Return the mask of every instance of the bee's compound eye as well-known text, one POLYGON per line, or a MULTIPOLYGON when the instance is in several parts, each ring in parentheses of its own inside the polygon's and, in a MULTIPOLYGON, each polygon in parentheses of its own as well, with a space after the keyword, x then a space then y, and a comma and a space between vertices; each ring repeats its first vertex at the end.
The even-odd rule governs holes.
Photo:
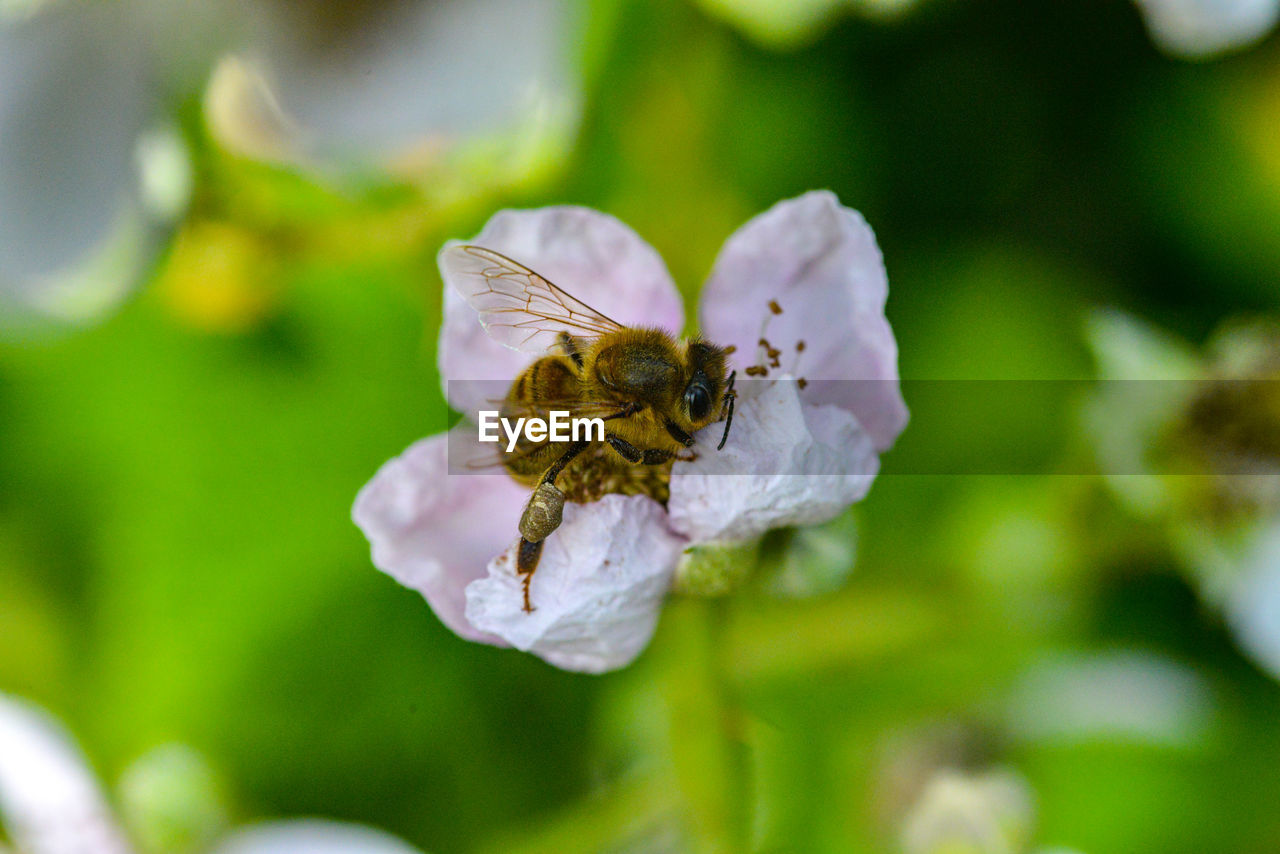
POLYGON ((695 382, 686 389, 684 400, 689 416, 694 420, 700 420, 706 417, 711 407, 710 394, 704 385, 695 382))

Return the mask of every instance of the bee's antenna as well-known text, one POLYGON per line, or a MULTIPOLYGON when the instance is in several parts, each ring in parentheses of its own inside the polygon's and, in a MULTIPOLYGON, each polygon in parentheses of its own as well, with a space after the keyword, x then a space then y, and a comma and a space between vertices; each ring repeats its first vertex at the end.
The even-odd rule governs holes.
POLYGON ((717 447, 717 451, 722 450, 727 440, 734 410, 734 402, 736 399, 736 393, 734 390, 734 382, 736 375, 736 370, 730 373, 725 396, 727 400, 728 410, 726 420, 726 424, 722 438, 717 447))

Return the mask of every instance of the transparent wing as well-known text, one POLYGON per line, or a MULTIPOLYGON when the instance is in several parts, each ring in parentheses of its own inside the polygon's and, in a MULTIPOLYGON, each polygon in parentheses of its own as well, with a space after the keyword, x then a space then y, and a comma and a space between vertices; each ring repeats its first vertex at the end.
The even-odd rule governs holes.
POLYGON ((549 418, 551 411, 565 411, 573 418, 601 418, 607 421, 634 415, 634 410, 626 404, 615 401, 594 401, 577 398, 567 398, 561 399, 546 397, 535 400, 522 401, 506 399, 494 401, 495 407, 500 410, 503 416, 508 418, 529 417, 549 418))
POLYGON ((481 324, 492 338, 510 348, 527 352, 546 352, 557 344, 561 331, 577 337, 595 338, 622 329, 621 325, 577 299, 533 271, 497 252, 475 245, 458 245, 446 249, 440 259, 453 286, 479 314, 481 324))

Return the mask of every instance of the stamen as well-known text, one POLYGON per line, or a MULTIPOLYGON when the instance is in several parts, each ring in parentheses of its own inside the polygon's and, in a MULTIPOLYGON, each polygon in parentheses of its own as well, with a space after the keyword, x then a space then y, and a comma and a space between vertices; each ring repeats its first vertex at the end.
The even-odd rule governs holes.
POLYGON ((763 365, 765 358, 776 360, 768 340, 764 337, 773 315, 781 314, 781 309, 776 300, 769 300, 770 314, 764 315, 760 328, 756 360, 758 364, 763 365))
MULTIPOLYGON (((796 355, 790 373, 797 376, 799 372, 799 365, 803 358, 801 354, 805 351, 806 345, 802 338, 795 343, 795 351, 796 355)), ((802 390, 805 386, 801 385, 802 390)))
POLYGON ((769 366, 775 368, 780 368, 781 366, 779 358, 782 351, 772 346, 768 340, 763 337, 759 339, 759 346, 765 349, 765 354, 769 360, 769 366))

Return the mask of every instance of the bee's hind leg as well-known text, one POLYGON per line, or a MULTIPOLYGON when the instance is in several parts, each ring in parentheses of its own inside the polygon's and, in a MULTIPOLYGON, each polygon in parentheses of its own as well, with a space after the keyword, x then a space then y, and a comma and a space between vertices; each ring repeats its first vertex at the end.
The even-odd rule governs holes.
POLYGON ((573 442, 560 457, 544 473, 524 509, 519 524, 521 538, 517 551, 516 569, 522 579, 524 603, 522 608, 527 614, 533 610, 530 600, 530 587, 532 576, 537 567, 545 538, 561 525, 565 495, 553 482, 569 462, 588 446, 588 441, 573 442))
POLYGON ((517 551, 517 572, 521 576, 523 597, 523 610, 527 613, 532 613, 533 609, 530 598, 530 586, 533 573, 537 566, 542 550, 543 541, 531 542, 522 536, 517 551))

